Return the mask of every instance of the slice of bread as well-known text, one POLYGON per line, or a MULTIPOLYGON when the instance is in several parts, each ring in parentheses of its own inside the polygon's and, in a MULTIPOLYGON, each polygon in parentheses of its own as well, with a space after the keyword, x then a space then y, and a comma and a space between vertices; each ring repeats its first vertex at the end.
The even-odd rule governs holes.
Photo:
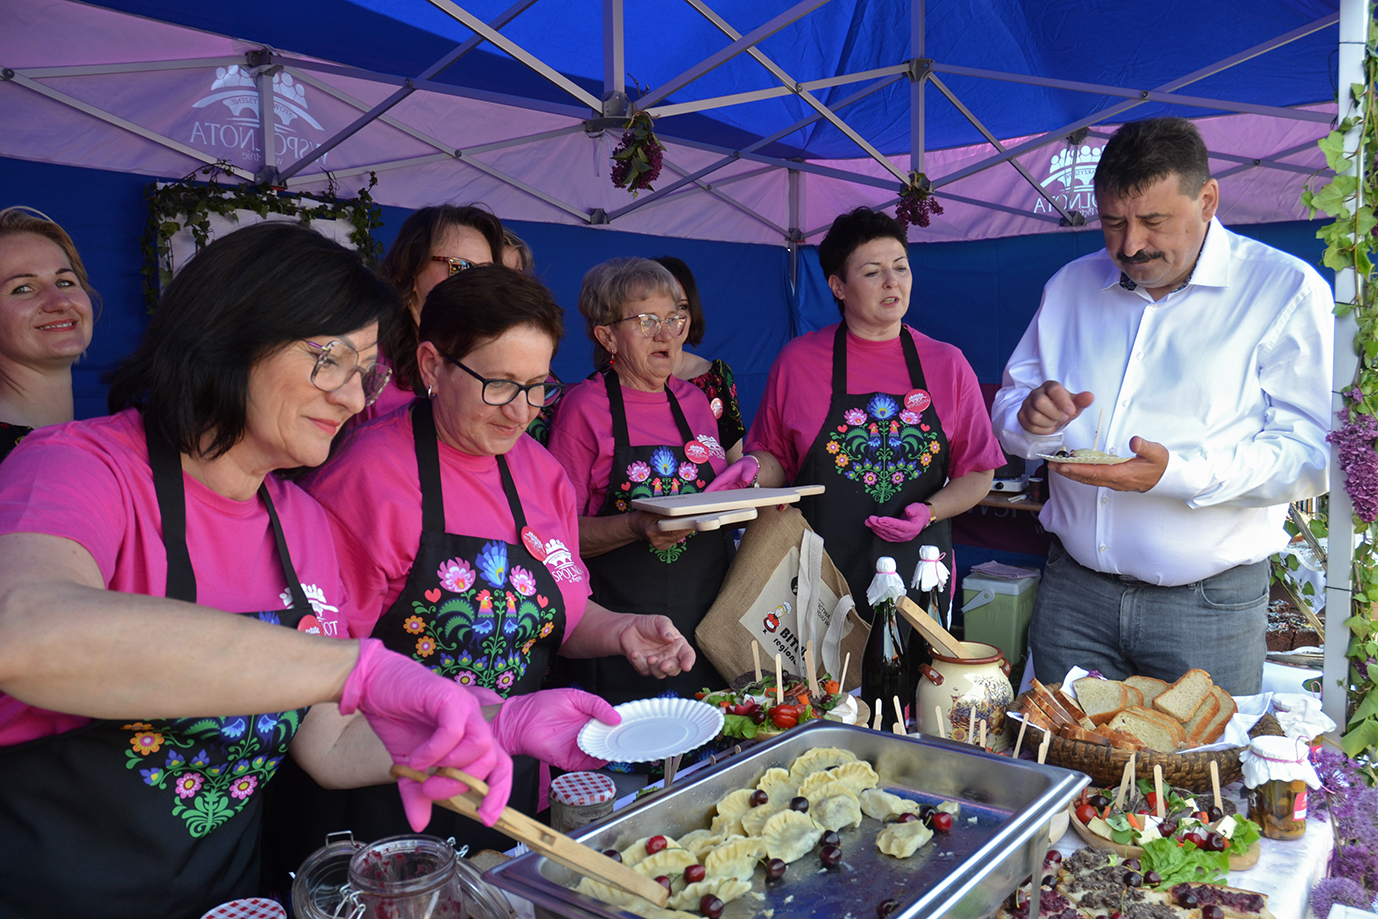
POLYGON ((1214 743, 1222 736, 1230 720, 1237 712, 1237 705, 1231 696, 1224 690, 1217 686, 1212 686, 1212 696, 1220 702, 1220 707, 1213 718, 1204 723, 1199 733, 1199 739, 1194 742, 1199 746, 1214 743))
POLYGON ((1087 677, 1073 682, 1078 704, 1095 725, 1102 725, 1109 721, 1128 704, 1126 685, 1117 681, 1087 677))
POLYGON ((1182 724, 1166 714, 1147 707, 1130 707, 1124 711, 1155 721, 1165 728, 1173 738, 1179 747, 1186 742, 1187 737, 1185 729, 1182 724))
POLYGON ((1097 727, 1095 733, 1107 737, 1111 742, 1112 746, 1123 749, 1144 750, 1148 748, 1137 738, 1129 734, 1110 729, 1108 723, 1097 727))
POLYGON ((1158 719, 1146 716, 1144 712, 1151 711, 1143 708, 1130 708, 1116 715, 1106 726, 1111 730, 1129 734, 1145 745, 1148 749, 1162 753, 1175 752, 1185 733, 1178 724, 1176 735, 1158 719))
POLYGON ((1198 707, 1192 717, 1183 726, 1187 734, 1187 746, 1194 747, 1202 745, 1206 726, 1213 721, 1219 713, 1221 704, 1220 700, 1214 693, 1215 686, 1198 707))
POLYGON ((1142 706, 1146 705, 1144 693, 1138 688, 1126 682, 1125 687, 1128 699, 1127 705, 1142 706))
POLYGON ((1098 732, 1089 731, 1077 725, 1061 728, 1059 734, 1065 738, 1105 746, 1111 746, 1111 740, 1098 732))
POLYGON ((1199 669, 1191 669, 1184 674, 1166 690, 1153 700, 1153 707, 1180 722, 1185 722, 1191 719, 1196 710, 1209 695, 1213 684, 1208 673, 1199 669))
POLYGON ((1061 691, 1060 686, 1055 686, 1051 690, 1055 699, 1062 706, 1064 711, 1071 715, 1080 727, 1088 731, 1093 731, 1095 725, 1080 706, 1070 697, 1061 691))
POLYGON ((1087 730, 1094 730, 1095 726, 1086 715, 1059 691, 1051 690, 1035 678, 1031 683, 1031 693, 1038 701, 1041 706, 1059 725, 1066 724, 1076 725, 1087 730))
POLYGON ((1146 706, 1151 706, 1155 698, 1169 687, 1165 681, 1150 677, 1137 675, 1125 678, 1126 685, 1140 691, 1144 701, 1138 704, 1146 706))

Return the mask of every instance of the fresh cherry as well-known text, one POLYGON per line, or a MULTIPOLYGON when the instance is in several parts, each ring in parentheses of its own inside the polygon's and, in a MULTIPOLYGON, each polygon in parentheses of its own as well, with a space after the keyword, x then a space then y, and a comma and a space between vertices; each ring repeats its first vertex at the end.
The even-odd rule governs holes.
POLYGON ((881 902, 877 907, 876 912, 879 919, 883 919, 899 908, 899 902, 895 899, 891 898, 881 902))
POLYGON ((1207 810, 1209 821, 1213 823, 1222 819, 1224 815, 1222 809, 1212 804, 1207 810))
POLYGON ((1138 887, 1142 885, 1143 877, 1138 871, 1129 870, 1125 872, 1123 880, 1127 887, 1138 887))
POLYGON ((749 798, 750 805, 753 807, 761 806, 769 802, 769 794, 760 788, 752 792, 749 798))
POLYGON ((951 814, 939 811, 935 813, 932 817, 929 825, 934 831, 946 833, 952 829, 953 823, 953 818, 951 814))
POLYGON ((1199 899, 1195 893, 1189 891, 1179 898, 1180 905, 1187 909, 1195 909, 1199 904, 1199 899))
POLYGON ((649 838, 645 845, 646 850, 648 855, 652 855, 665 849, 668 844, 668 840, 662 835, 658 835, 649 838))
POLYGON ((1045 888, 1051 888, 1055 886, 1056 882, 1056 878, 1052 874, 1043 876, 1041 883, 1041 886, 1045 888))
POLYGON ((787 867, 787 863, 783 860, 779 858, 772 858, 767 863, 765 869, 767 878, 771 880, 778 880, 785 874, 787 867))
POLYGON ((835 867, 841 863, 842 859, 842 850, 840 846, 832 845, 822 847, 820 851, 820 859, 823 865, 827 867, 835 867))
POLYGON ((1063 859, 1062 853, 1055 849, 1050 849, 1045 856, 1045 863, 1060 864, 1063 859))
POLYGON ((1179 825, 1177 820, 1170 817, 1164 819, 1159 826, 1159 833, 1165 838, 1171 837, 1177 832, 1179 825))
POLYGON ((1186 834, 1183 838, 1185 842, 1191 843, 1199 849, 1206 849, 1206 838, 1203 834, 1193 831, 1186 834))
POLYGON ((1133 871, 1139 871, 1141 868, 1141 864, 1138 858, 1128 858, 1124 863, 1124 867, 1133 871))
POLYGON ((937 812, 937 808, 931 804, 921 803, 918 809, 918 815, 926 821, 932 814, 937 812))
POLYGON ((672 884, 671 880, 668 876, 662 875, 653 879, 667 890, 672 890, 672 884))
POLYGON ((910 812, 906 812, 901 814, 896 818, 896 822, 903 824, 911 822, 920 821, 921 817, 917 814, 910 812))
POLYGON ((1144 873, 1143 878, 1144 885, 1154 887, 1158 886, 1163 881, 1158 871, 1150 870, 1144 873))
POLYGON ((1227 839, 1222 834, 1213 832, 1208 835, 1206 842, 1206 848, 1212 852, 1223 852, 1227 846, 1227 839))
POLYGON ((724 908, 724 904, 722 900, 711 894, 702 897, 699 904, 700 912, 708 919, 720 919, 724 908))
POLYGON ((1013 898, 1013 905, 1016 910, 1020 910, 1027 909, 1030 899, 1030 892, 1022 887, 1015 891, 1013 898))
POLYGON ((820 842, 821 845, 840 845, 840 837, 836 831, 831 830, 827 830, 821 835, 820 842))
POLYGON ((759 725, 764 724, 768 717, 764 708, 757 708, 750 713, 749 717, 754 724, 759 725))
POLYGON ((1202 909, 1202 913, 1203 919, 1224 919, 1225 914, 1223 908, 1218 904, 1213 903, 1205 905, 1202 909))
POLYGON ((790 809, 803 813, 807 813, 809 809, 809 802, 806 796, 796 796, 790 800, 790 809))
POLYGON ((1091 797, 1088 802, 1094 807, 1098 809, 1103 809, 1111 804, 1111 799, 1103 794, 1098 794, 1091 797))
POLYGON ((602 851, 603 855, 616 862, 622 862, 622 856, 618 850, 610 848, 602 851))
POLYGON ((704 866, 699 864, 693 864, 685 868, 684 875, 685 882, 691 884, 704 880, 706 874, 706 870, 704 866))

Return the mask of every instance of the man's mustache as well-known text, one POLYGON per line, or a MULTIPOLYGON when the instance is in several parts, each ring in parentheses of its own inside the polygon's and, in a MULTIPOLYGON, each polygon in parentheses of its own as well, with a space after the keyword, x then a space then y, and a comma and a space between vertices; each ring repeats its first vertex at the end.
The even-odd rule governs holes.
POLYGON ((1116 257, 1123 264, 1141 265, 1155 259, 1161 259, 1165 257, 1163 252, 1159 251, 1154 251, 1150 252, 1145 250, 1132 255, 1126 255, 1122 253, 1116 257))

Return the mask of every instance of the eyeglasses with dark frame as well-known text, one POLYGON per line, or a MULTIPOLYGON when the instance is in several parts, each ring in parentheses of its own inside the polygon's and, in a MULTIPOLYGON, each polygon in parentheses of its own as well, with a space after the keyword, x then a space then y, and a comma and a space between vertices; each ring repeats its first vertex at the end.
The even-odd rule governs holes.
POLYGON ((311 374, 311 382, 318 389, 325 392, 334 392, 345 386, 356 371, 360 376, 366 407, 374 403, 391 378, 391 368, 375 360, 366 366, 360 366, 358 351, 341 340, 333 340, 323 345, 307 340, 303 343, 319 352, 311 374))
POLYGON ((476 263, 466 259, 443 256, 430 256, 430 261, 442 262, 447 264, 449 269, 449 276, 453 276, 458 273, 476 266, 476 263))
POLYGON ((626 321, 639 320, 642 333, 649 338, 654 338, 663 324, 668 328, 672 336, 677 336, 683 329, 690 317, 683 313, 677 313, 669 317, 663 318, 651 313, 642 313, 612 321, 609 325, 615 325, 626 321))
POLYGON ((512 380, 485 378, 453 357, 446 355, 446 360, 482 383, 482 398, 485 404, 498 407, 507 405, 514 401, 520 394, 525 393, 528 405, 534 408, 538 408, 555 403, 563 392, 566 384, 550 381, 528 384, 520 384, 512 380), (532 396, 534 391, 539 401, 532 396))

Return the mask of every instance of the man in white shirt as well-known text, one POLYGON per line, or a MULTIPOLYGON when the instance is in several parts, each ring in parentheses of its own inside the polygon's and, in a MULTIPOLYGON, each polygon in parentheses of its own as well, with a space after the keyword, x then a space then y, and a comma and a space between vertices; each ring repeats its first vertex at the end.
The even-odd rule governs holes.
POLYGON ((1058 682, 1074 664, 1117 678, 1139 673, 1171 681, 1195 666, 1235 695, 1260 692, 1265 654, 1269 556, 1284 547, 1286 504, 1326 491, 1334 295, 1319 274, 1301 260, 1226 230, 1214 217, 1219 194, 1200 135, 1186 119, 1164 118, 1125 124, 1106 145, 1094 181, 1107 249, 1065 265, 1045 286, 1041 306, 1008 363, 992 412, 996 433, 1007 451, 1027 458, 1092 447, 1128 460, 1112 465, 1049 463, 1051 494, 1039 520, 1055 538, 1029 632, 1038 678, 1058 682))

